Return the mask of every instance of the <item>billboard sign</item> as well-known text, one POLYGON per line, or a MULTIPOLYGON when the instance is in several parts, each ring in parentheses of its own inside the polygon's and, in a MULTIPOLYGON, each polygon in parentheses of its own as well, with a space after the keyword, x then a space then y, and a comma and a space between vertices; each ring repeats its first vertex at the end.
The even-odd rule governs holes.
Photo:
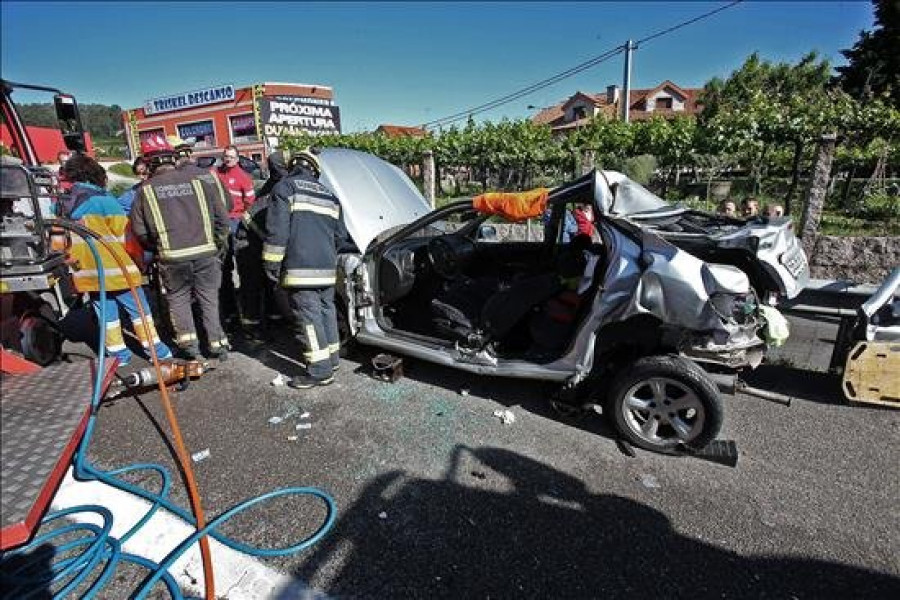
POLYGON ((235 100, 235 89, 233 85, 228 84, 195 91, 172 95, 145 101, 144 110, 146 115, 151 115, 196 107, 210 104, 235 100))
POLYGON ((262 135, 268 138, 277 138, 283 135, 297 135, 303 133, 314 135, 341 134, 339 107, 324 103, 320 99, 290 96, 268 96, 260 99, 260 108, 262 128, 262 135))

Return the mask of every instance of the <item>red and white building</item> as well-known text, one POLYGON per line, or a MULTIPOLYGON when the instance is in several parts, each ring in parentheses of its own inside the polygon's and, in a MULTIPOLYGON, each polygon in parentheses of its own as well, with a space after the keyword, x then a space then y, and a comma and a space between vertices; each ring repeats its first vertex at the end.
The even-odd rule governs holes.
POLYGON ((281 136, 304 132, 319 135, 341 133, 339 108, 335 103, 331 86, 266 82, 239 88, 228 84, 148 99, 144 106, 124 111, 123 120, 131 157, 140 154, 140 142, 146 137, 158 134, 177 136, 194 144, 194 153, 199 156, 217 154, 230 144, 237 146, 239 153, 260 162, 276 147, 281 136))

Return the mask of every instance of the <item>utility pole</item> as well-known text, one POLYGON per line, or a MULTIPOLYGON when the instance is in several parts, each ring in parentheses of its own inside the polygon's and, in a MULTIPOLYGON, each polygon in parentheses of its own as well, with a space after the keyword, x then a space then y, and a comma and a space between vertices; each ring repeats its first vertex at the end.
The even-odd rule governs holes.
POLYGON ((631 73, 632 55, 637 46, 630 38, 625 45, 626 52, 625 57, 623 79, 623 90, 621 99, 622 105, 621 115, 624 122, 629 123, 629 112, 631 81, 631 73))

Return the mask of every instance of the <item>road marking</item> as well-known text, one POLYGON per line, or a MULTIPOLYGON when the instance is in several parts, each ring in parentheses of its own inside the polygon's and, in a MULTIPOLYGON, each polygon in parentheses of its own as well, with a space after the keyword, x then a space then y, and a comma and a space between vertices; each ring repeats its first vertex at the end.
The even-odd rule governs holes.
MULTIPOLYGON (((304 581, 276 571, 255 558, 227 547, 214 539, 210 539, 217 596, 235 600, 259 600, 273 598, 288 598, 302 600, 328 600, 326 594, 310 588, 304 581)), ((52 502, 52 509, 59 510, 85 504, 96 504, 106 507, 113 515, 112 536, 120 537, 147 512, 150 503, 134 495, 97 481, 87 482, 75 481, 71 467, 52 502)), ((194 530, 165 509, 159 509, 145 526, 124 544, 124 551, 159 562, 194 530)), ((202 597, 204 590, 204 577, 199 549, 196 544, 173 563, 170 572, 184 592, 202 597)), ((93 513, 78 513, 70 517, 79 522, 100 524, 101 518, 93 513)))

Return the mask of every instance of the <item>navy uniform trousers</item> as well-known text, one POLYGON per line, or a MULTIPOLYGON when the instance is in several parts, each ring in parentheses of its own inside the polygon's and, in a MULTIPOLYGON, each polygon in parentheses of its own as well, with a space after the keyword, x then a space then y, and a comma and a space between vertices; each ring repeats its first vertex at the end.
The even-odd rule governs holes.
POLYGON ((339 364, 339 338, 333 286, 321 288, 289 290, 291 308, 296 321, 297 337, 303 349, 303 357, 307 367, 307 375, 320 381, 330 377, 339 364))

